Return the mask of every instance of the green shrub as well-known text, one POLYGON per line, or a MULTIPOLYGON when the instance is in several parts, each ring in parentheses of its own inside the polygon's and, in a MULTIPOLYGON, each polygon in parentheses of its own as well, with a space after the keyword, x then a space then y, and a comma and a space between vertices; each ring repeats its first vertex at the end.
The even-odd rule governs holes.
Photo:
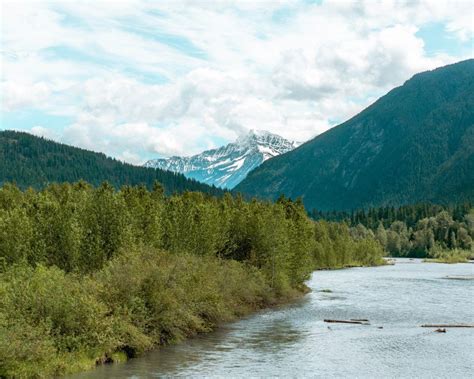
POLYGON ((262 273, 254 267, 245 264, 213 257, 201 257, 184 254, 171 254, 153 249, 141 248, 120 254, 107 263, 103 269, 90 276, 67 273, 58 268, 39 265, 35 268, 24 264, 9 266, 0 276, 0 377, 48 377, 91 368, 98 362, 109 360, 123 360, 122 351, 131 357, 157 345, 171 343, 201 332, 209 331, 220 322, 229 320, 268 305, 275 300, 275 294, 262 273))
POLYGON ((424 260, 429 262, 444 263, 465 263, 469 261, 474 255, 474 249, 469 250, 455 249, 445 249, 438 244, 435 244, 431 250, 430 249, 429 256, 432 257, 424 260))
POLYGON ((12 267, 0 275, 0 298, 1 332, 8 344, 0 345, 0 360, 5 360, 7 369, 19 376, 24 371, 26 377, 30 369, 38 371, 38 376, 61 373, 71 364, 66 364, 67 360, 79 361, 86 358, 92 366, 95 359, 103 353, 114 349, 116 344, 113 328, 113 322, 105 305, 96 300, 97 284, 85 277, 81 278, 71 274, 67 274, 55 267, 48 268, 40 265, 35 268, 22 265, 12 267))

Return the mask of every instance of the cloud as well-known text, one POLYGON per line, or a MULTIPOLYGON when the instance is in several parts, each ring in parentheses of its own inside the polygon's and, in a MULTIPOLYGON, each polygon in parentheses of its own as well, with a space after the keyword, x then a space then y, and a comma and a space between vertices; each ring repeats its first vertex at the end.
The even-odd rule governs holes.
POLYGON ((46 138, 52 140, 56 140, 60 137, 54 131, 48 128, 46 128, 40 125, 35 125, 37 126, 33 126, 30 130, 31 133, 37 136, 46 138))
POLYGON ((51 88, 46 82, 37 82, 33 84, 27 83, 8 81, 6 81, 1 84, 1 91, 3 95, 2 100, 2 110, 7 112, 16 108, 31 107, 37 106, 48 99, 51 94, 51 88))
MULTIPOLYGON (((212 2, 177 1, 160 3, 136 0, 123 2, 101 0, 93 3, 84 1, 40 2, 2 2, 2 112, 36 108, 49 114, 66 115, 75 121, 49 135, 72 144, 104 152, 135 164, 157 155, 191 155, 225 140, 229 141, 251 129, 265 129, 299 141, 308 139, 355 114, 377 97, 408 79, 412 74, 469 57, 442 53, 427 56, 423 40, 415 34, 423 25, 434 22, 443 24, 446 35, 466 43, 473 42, 472 5, 468 1, 445 2, 436 0, 404 1, 324 1, 318 5, 301 1, 249 2, 216 1, 212 2)), ((35 134, 47 135, 48 125, 33 125, 35 134)))

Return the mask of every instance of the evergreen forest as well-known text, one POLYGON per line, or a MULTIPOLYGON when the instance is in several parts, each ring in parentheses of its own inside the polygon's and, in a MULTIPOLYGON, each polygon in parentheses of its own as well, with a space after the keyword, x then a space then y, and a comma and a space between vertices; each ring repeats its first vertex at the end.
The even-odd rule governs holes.
POLYGON ((109 157, 103 154, 59 143, 23 132, 8 131, 0 131, 0 185, 9 182, 14 182, 21 188, 25 189, 29 187, 40 189, 50 184, 84 180, 96 186, 106 181, 116 188, 120 188, 123 185, 144 185, 151 190, 155 181, 159 181, 163 186, 167 194, 180 193, 187 191, 197 191, 219 196, 225 193, 222 189, 204 184, 178 173, 128 164, 109 157))

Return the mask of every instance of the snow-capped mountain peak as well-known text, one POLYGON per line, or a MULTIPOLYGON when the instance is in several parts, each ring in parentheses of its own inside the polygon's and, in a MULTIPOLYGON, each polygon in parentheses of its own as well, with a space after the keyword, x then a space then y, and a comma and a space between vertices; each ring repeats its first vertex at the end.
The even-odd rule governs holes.
POLYGON ((162 159, 157 159, 151 160, 145 163, 145 167, 153 167, 182 173, 186 176, 208 184, 224 188, 233 188, 245 178, 248 173, 266 160, 273 157, 287 152, 295 148, 299 144, 287 140, 270 132, 250 130, 247 134, 239 137, 236 142, 189 157, 173 157, 162 159))

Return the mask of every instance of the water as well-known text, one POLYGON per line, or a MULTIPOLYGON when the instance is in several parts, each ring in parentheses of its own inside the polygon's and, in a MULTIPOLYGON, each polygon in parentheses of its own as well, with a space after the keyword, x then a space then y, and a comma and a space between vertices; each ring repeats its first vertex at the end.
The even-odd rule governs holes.
POLYGON ((234 323, 222 326, 218 331, 191 339, 181 344, 158 349, 124 364, 108 365, 74 377, 79 378, 228 377, 407 378, 474 378, 474 328, 448 329, 446 334, 419 327, 424 323, 474 323, 474 280, 447 280, 445 276, 474 275, 474 264, 459 264, 453 265, 425 263, 403 259, 393 266, 315 272, 308 284, 314 291, 295 303, 276 309, 263 311, 234 323), (335 319, 368 318, 371 325, 326 324, 322 320, 327 318, 335 319), (320 291, 329 288, 331 293, 320 291))

